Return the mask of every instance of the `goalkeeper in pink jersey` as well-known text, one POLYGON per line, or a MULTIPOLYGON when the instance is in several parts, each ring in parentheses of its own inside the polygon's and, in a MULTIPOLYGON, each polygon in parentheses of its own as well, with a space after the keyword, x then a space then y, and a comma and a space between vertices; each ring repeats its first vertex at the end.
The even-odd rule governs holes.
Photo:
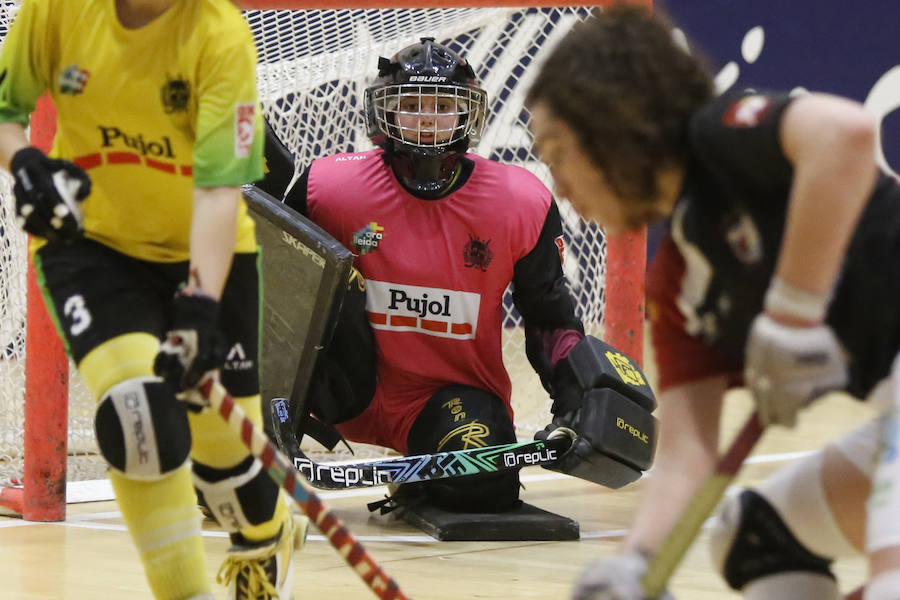
MULTIPOLYGON (((379 58, 377 81, 366 92, 367 132, 378 147, 366 152, 339 154, 314 160, 283 196, 286 204, 319 225, 355 254, 355 271, 333 338, 321 354, 304 408, 350 440, 389 447, 408 455, 492 446, 516 441, 510 397, 511 385, 501 354, 505 289, 512 282, 514 303, 524 320, 528 358, 553 398, 554 424, 572 427, 580 437, 559 468, 616 488, 638 477, 652 457, 653 397, 645 385, 636 402, 610 390, 586 403, 598 374, 607 368, 601 348, 613 350, 594 337, 585 337, 562 268, 564 238, 558 209, 549 190, 527 170, 466 153, 471 143, 479 138, 487 117, 488 100, 468 62, 448 48, 426 38, 388 58, 379 58), (616 433, 594 404, 617 405, 620 401, 639 408, 641 427, 650 435, 646 450, 635 453, 613 440, 616 433), (593 466, 591 474, 581 475, 587 462, 593 466)), ((448 512, 508 512, 520 505, 518 471, 510 471, 429 482, 419 485, 426 502, 448 512)), ((263 188, 294 170, 285 149, 266 153, 272 173, 263 188)), ((277 150, 279 145, 270 135, 267 148, 277 150)), ((279 197, 283 190, 269 185, 268 191, 279 197)))

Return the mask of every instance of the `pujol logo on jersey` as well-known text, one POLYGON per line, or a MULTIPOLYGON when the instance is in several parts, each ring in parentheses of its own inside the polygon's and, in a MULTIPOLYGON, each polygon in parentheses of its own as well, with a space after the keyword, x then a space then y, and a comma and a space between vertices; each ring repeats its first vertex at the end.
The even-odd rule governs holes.
POLYGON ((480 295, 476 293, 398 284, 367 279, 366 307, 372 327, 376 329, 400 331, 413 331, 433 336, 458 339, 475 339, 480 303, 480 295))
POLYGON ((59 75, 58 82, 61 93, 76 95, 82 93, 90 75, 88 71, 83 69, 79 69, 78 66, 73 64, 68 67, 59 75))
POLYGON ((363 228, 353 234, 352 245, 359 255, 363 255, 379 247, 380 243, 383 238, 384 232, 384 227, 380 226, 373 220, 363 228))
POLYGON ((149 140, 144 138, 142 134, 138 133, 138 135, 128 134, 117 127, 111 127, 98 125, 102 136, 102 147, 107 148, 117 147, 121 145, 136 150, 140 155, 147 156, 175 158, 171 139, 167 135, 158 140, 149 140))
POLYGON ((245 158, 249 157, 255 135, 255 119, 256 107, 254 103, 242 103, 235 106, 235 126, 234 135, 235 145, 234 150, 236 158, 245 158))

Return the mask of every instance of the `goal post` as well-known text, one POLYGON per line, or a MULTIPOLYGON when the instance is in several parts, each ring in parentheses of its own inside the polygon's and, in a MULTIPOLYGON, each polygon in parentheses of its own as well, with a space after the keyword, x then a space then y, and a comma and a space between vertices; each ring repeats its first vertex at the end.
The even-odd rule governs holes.
MULTIPOLYGON (((369 149, 361 95, 376 73, 378 56, 388 56, 423 37, 432 37, 467 57, 489 96, 489 114, 482 140, 469 150, 491 159, 516 164, 532 171, 552 189, 549 171, 534 155, 522 100, 537 67, 549 48, 574 24, 610 0, 560 3, 542 0, 498 0, 476 3, 447 0, 392 3, 389 9, 370 1, 243 0, 240 4, 254 35, 259 54, 258 91, 265 115, 295 157, 299 170, 321 155, 369 149)), ((21 514, 28 520, 62 520, 65 516, 66 482, 104 477, 105 467, 93 441, 93 402, 65 355, 50 321, 41 322, 41 294, 27 285, 24 235, 17 231, 12 218, 14 207, 7 176, 3 174, 0 195, 0 293, 4 301, 0 315, 0 506, 21 514)), ((640 362, 643 356, 645 233, 606 238, 595 225, 582 221, 564 198, 559 198, 567 253, 564 267, 587 332, 601 337, 640 362)), ((521 438, 527 438, 548 421, 550 401, 525 358, 522 323, 508 292, 504 304, 504 358, 513 383, 513 404, 521 438)), ((55 114, 49 101, 32 118, 30 133, 33 143, 49 144, 55 131, 55 114)), ((20 0, 0 0, 0 38, 4 36, 20 0)))

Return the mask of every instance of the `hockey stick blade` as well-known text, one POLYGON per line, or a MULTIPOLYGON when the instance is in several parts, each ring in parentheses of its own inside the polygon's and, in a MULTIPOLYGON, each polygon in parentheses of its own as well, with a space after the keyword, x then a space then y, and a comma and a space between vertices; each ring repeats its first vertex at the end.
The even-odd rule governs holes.
POLYGON ((290 460, 279 451, 260 428, 255 425, 222 385, 214 377, 208 377, 195 389, 184 392, 200 394, 210 407, 223 418, 255 457, 259 459, 272 479, 288 493, 353 570, 367 585, 377 598, 384 600, 409 600, 397 584, 374 560, 358 540, 350 533, 346 527, 321 501, 317 495, 291 465, 290 460))
POLYGON ((747 420, 726 452, 718 461, 713 472, 694 495, 678 521, 667 535, 658 551, 652 559, 641 581, 643 592, 647 598, 656 599, 663 593, 669 579, 699 532, 704 522, 715 508, 726 489, 738 472, 744 460, 750 453, 762 434, 763 430, 755 411, 747 420))
POLYGON ((271 402, 275 436, 281 450, 291 458, 294 468, 301 472, 314 487, 331 490, 423 481, 494 472, 534 465, 552 465, 571 446, 572 440, 567 436, 554 437, 545 441, 534 441, 499 445, 473 449, 442 452, 344 464, 314 462, 303 453, 297 440, 285 398, 274 398, 271 402))

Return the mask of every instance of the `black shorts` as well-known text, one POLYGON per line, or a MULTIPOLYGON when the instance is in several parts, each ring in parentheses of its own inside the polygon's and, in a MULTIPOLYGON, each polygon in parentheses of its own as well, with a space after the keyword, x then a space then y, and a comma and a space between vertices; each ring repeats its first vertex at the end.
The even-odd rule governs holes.
POLYGON ((900 191, 883 178, 879 186, 886 190, 871 200, 859 223, 856 234, 844 262, 841 275, 827 319, 850 356, 850 379, 846 391, 863 400, 883 378, 889 376, 892 364, 900 348, 900 310, 897 303, 900 298, 900 212, 896 209, 900 201, 900 191))
MULTIPOLYGON (((67 244, 47 244, 38 251, 34 262, 45 299, 52 300, 51 313, 69 355, 78 364, 92 350, 108 340, 127 333, 145 332, 162 339, 170 326, 173 297, 188 275, 189 262, 159 263, 130 257, 93 240, 81 239, 67 244)), ((256 253, 235 254, 220 304, 219 326, 228 344, 229 353, 221 373, 222 384, 235 396, 250 396, 259 392, 258 357, 260 323, 259 318, 259 276, 256 253)))

